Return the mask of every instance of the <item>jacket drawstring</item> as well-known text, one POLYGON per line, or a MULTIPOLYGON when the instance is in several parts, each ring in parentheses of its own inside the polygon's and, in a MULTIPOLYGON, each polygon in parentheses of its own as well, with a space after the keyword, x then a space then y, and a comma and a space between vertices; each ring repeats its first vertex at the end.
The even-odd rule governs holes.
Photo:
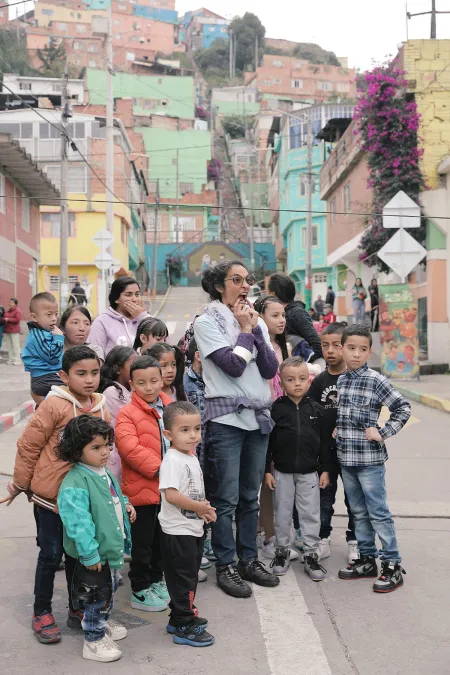
POLYGON ((131 337, 131 336, 128 330, 127 324, 125 318, 122 318, 127 335, 130 342, 130 347, 133 347, 134 341, 131 337))

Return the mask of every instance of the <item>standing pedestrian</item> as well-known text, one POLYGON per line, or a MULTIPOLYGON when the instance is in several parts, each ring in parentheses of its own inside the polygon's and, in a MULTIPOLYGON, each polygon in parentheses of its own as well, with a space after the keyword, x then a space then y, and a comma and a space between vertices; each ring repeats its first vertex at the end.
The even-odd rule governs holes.
POLYGON ((371 326, 372 332, 379 332, 379 303, 378 286, 371 285, 369 288, 370 299, 371 305, 371 326))
POLYGON ((318 295, 316 301, 314 302, 314 306, 315 312, 319 315, 323 314, 324 312, 324 303, 321 295, 318 295))
POLYGON ((77 282, 71 291, 70 297, 70 301, 76 305, 87 305, 87 299, 85 291, 78 281, 77 282))
POLYGON ((329 304, 334 312, 335 294, 331 285, 328 287, 325 302, 325 304, 329 304))
POLYGON ((203 366, 203 378, 206 386, 205 397, 205 477, 208 497, 217 511, 217 520, 212 529, 212 547, 218 560, 216 564, 217 583, 224 592, 235 597, 251 597, 252 591, 246 580, 264 586, 278 586, 279 580, 258 561, 256 539, 258 519, 258 495, 264 472, 269 433, 272 426, 270 415, 271 396, 268 381, 276 375, 278 362, 270 343, 267 328, 246 298, 254 280, 240 261, 225 260, 203 271, 202 287, 211 297, 204 314, 194 322, 194 333, 203 366), (233 532, 233 517, 235 513, 237 532, 236 543, 233 532), (236 552, 239 560, 237 568, 234 563, 236 552))
POLYGON ((365 301, 367 294, 365 287, 363 285, 361 278, 357 277, 352 290, 353 312, 354 324, 364 325, 365 309, 365 301))
POLYGON ((411 406, 391 384, 387 378, 368 367, 367 362, 372 352, 372 338, 370 330, 366 327, 354 325, 345 329, 342 338, 342 352, 348 370, 338 379, 338 410, 336 430, 337 453, 341 468, 345 491, 354 517, 356 538, 358 542, 359 558, 339 572, 339 578, 347 580, 378 576, 376 558, 380 555, 382 567, 380 576, 373 586, 373 591, 381 593, 391 592, 403 584, 401 561, 393 519, 386 501, 385 463, 388 458, 385 440, 398 433, 410 418, 411 406), (390 412, 390 419, 381 428, 378 423, 382 406, 386 406, 390 412), (383 548, 378 552, 375 540, 377 534, 383 548))
POLYGON ((201 418, 198 410, 192 403, 179 401, 171 404, 165 409, 163 415, 165 435, 170 442, 170 447, 164 457, 160 469, 161 510, 159 516, 159 520, 162 531, 161 544, 163 567, 170 598, 169 606, 171 611, 167 632, 173 635, 173 643, 200 647, 211 646, 214 642, 214 637, 205 630, 208 621, 198 616, 198 611, 194 604, 203 549, 204 525, 214 522, 216 518, 215 510, 206 499, 201 468, 195 452, 201 437, 201 418))
POLYGON ((4 319, 5 313, 5 309, 3 305, 0 305, 0 351, 2 346, 4 333, 5 324, 4 319))
POLYGON ((268 285, 269 293, 276 296, 283 304, 285 308, 286 320, 286 332, 287 336, 296 335, 304 339, 314 352, 311 358, 311 362, 322 358, 320 339, 313 325, 311 315, 311 308, 306 312, 305 305, 302 301, 295 301, 296 290, 294 282, 289 275, 281 273, 275 273, 270 276, 268 285))
POLYGON ((109 295, 110 306, 93 321, 89 337, 89 342, 102 348, 105 357, 114 346, 124 346, 133 347, 139 323, 145 318, 149 317, 142 304, 141 291, 138 282, 130 277, 119 277, 113 282, 109 295))
POLYGON ((18 306, 18 300, 12 297, 9 301, 9 306, 4 315, 4 332, 6 344, 8 352, 8 358, 7 365, 21 365, 20 354, 20 322, 22 318, 22 313, 18 306))

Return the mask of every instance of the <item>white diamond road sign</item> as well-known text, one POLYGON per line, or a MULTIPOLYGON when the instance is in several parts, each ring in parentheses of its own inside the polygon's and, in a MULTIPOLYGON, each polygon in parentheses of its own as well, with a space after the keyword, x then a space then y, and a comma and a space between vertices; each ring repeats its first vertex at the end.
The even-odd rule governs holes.
POLYGON ((396 273, 400 276, 403 283, 407 276, 426 255, 426 249, 409 234, 400 228, 392 237, 380 250, 377 255, 384 262, 396 273))
POLYGON ((420 218, 421 214, 419 205, 414 202, 405 192, 400 191, 383 207, 383 228, 398 228, 402 227, 410 229, 420 227, 420 218))

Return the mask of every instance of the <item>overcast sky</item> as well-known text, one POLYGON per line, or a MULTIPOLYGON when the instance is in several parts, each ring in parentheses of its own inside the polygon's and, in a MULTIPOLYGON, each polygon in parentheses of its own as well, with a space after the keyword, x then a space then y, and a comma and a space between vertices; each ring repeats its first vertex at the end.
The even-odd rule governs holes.
MULTIPOLYGON (((257 14, 266 29, 266 37, 287 39, 300 42, 315 42, 325 49, 333 51, 339 56, 348 56, 350 66, 365 69, 369 68, 373 59, 378 62, 384 60, 385 56, 396 54, 398 45, 406 39, 406 12, 404 0, 329 0, 203 0, 204 4, 199 4, 227 18, 242 14, 246 11, 257 14)), ((430 15, 423 17, 414 17, 408 23, 409 39, 430 38, 430 15)), ((437 16, 437 38, 450 38, 450 14, 437 16)), ((408 0, 408 9, 411 13, 431 10, 431 0, 408 0)), ((176 8, 180 15, 189 10, 196 9, 191 0, 176 0, 176 8)), ((450 11, 450 0, 436 0, 437 10, 450 11)))

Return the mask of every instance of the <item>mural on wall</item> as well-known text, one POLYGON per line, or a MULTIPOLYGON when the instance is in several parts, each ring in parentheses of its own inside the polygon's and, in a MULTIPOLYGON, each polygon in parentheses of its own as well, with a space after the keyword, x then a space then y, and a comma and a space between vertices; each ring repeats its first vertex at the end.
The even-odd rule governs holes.
POLYGON ((200 283, 202 273, 205 268, 218 262, 226 258, 230 259, 240 259, 241 257, 237 252, 225 244, 220 242, 206 242, 186 257, 187 268, 186 273, 189 279, 197 279, 197 283, 200 283))
POLYGON ((381 368, 384 375, 393 379, 410 379, 419 377, 419 351, 418 328, 418 301, 414 298, 411 288, 406 284, 379 285, 380 292, 379 296, 380 318, 381 368))

